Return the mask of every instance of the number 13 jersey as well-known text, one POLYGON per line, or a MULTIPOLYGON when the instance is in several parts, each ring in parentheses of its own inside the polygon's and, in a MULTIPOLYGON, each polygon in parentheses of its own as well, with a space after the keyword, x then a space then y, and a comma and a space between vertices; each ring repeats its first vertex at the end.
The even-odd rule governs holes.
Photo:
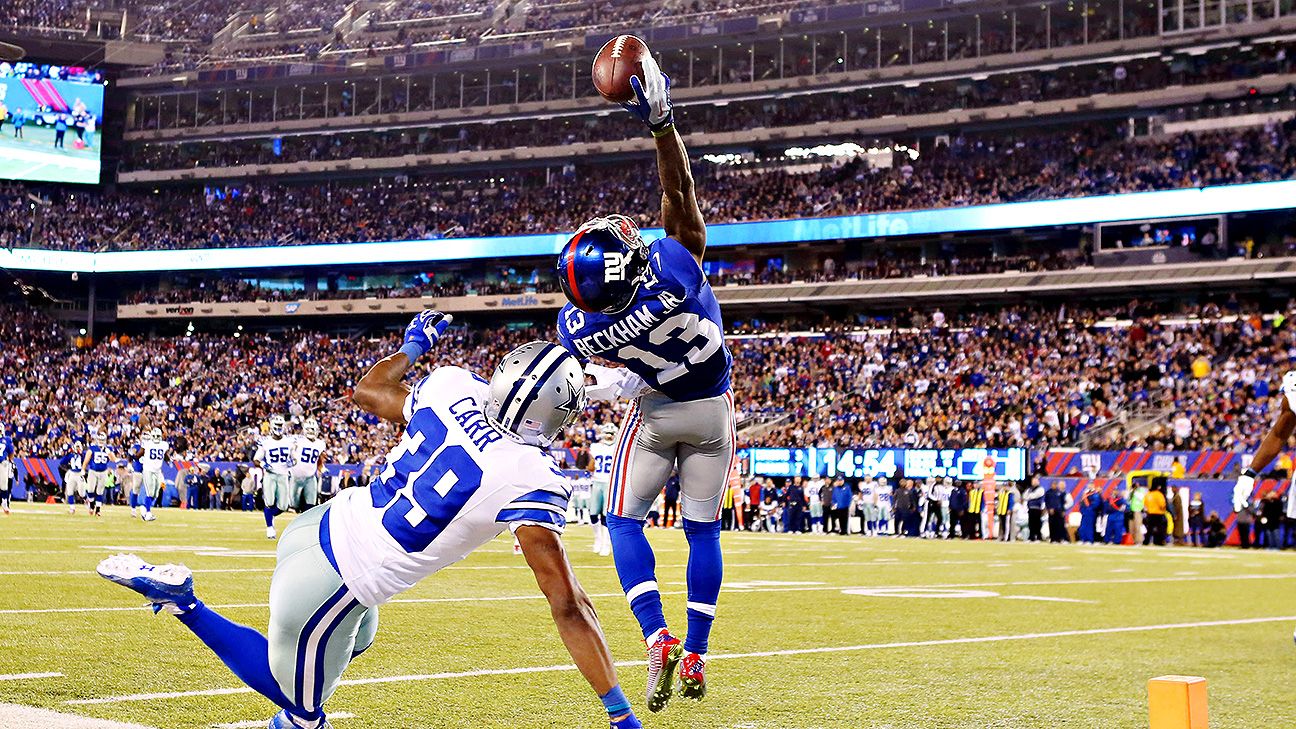
MULTIPOLYGON (((707 280, 695 258, 681 243, 670 237, 657 240, 648 247, 649 266, 646 278, 629 307, 615 314, 585 312, 567 303, 559 314, 558 329, 561 344, 583 361, 595 356, 623 364, 671 400, 685 402, 720 396, 729 390, 732 358, 724 342, 720 307, 707 280)), ((618 275, 623 268, 608 266, 607 275, 618 275)))
POLYGON ((361 603, 373 608, 422 579, 463 558, 507 529, 532 524, 562 533, 571 485, 546 450, 514 441, 489 424, 481 412, 488 398, 488 383, 467 369, 442 366, 417 383, 404 404, 404 415, 408 423, 400 444, 387 455, 385 468, 366 489, 346 489, 330 503, 326 533, 342 579, 361 603))

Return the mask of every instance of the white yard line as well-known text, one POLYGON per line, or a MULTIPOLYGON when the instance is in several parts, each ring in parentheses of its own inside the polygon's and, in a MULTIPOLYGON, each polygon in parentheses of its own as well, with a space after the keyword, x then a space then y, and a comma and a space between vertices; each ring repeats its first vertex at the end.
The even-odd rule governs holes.
MULTIPOLYGON (((945 639, 806 648, 727 654, 708 654, 708 660, 731 660, 785 656, 870 651, 950 645, 991 643, 1123 633, 1134 633, 1296 621, 1296 615, 1225 620, 1141 625, 1048 632, 954 638, 945 639)), ((340 685, 351 686, 539 673, 576 670, 576 665, 555 665, 490 669, 341 680, 340 685)), ((219 696, 252 692, 251 688, 239 687, 178 692, 146 693, 67 701, 68 705, 91 705, 160 700, 204 696, 219 696)), ((617 667, 645 666, 645 661, 623 661, 615 663, 617 667)))
POLYGON ((1016 595, 1001 595, 1000 599, 1051 602, 1090 604, 1098 604, 1099 601, 1070 598, 1042 596, 1016 595))
POLYGON ((151 729, 142 725, 80 716, 13 704, 0 703, 0 729, 47 729, 53 727, 60 729, 151 729))
MULTIPOLYGON (((998 587, 1145 584, 1177 582, 1296 579, 1296 574, 1258 574, 1185 577, 1109 578, 1045 581, 1019 581, 902 585, 789 586, 769 587, 725 587, 721 594, 816 591, 840 591, 850 589, 952 589, 998 587)), ((542 594, 524 595, 446 597, 436 598, 395 598, 386 604, 474 603, 500 601, 520 601, 544 599, 542 594)), ((127 611, 141 611, 151 609, 146 605, 128 606, 0 609, 0 615, 114 612, 127 611)), ((268 603, 237 603, 233 604, 209 604, 212 609, 268 608, 268 603)), ((624 598, 623 593, 590 593, 591 598, 607 599, 624 598)), ((661 595, 675 595, 686 594, 686 590, 662 590, 661 595)))
MULTIPOLYGON (((212 729, 263 729, 267 723, 268 719, 258 719, 235 722, 225 723, 216 723, 211 725, 212 729)), ((328 720, 331 722, 343 719, 350 719, 355 718, 355 715, 347 712, 328 713, 328 720)))
POLYGON ((53 678, 62 677, 64 674, 57 672, 43 672, 41 673, 0 674, 0 681, 21 680, 32 679, 53 678))

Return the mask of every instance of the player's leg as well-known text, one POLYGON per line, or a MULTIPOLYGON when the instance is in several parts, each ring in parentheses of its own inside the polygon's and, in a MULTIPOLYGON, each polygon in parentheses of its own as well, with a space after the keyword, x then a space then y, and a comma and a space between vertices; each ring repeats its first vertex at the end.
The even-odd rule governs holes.
POLYGON ((13 480, 13 474, 14 470, 12 462, 6 461, 0 461, 0 508, 6 516, 10 513, 10 497, 13 480))
POLYGON ((88 512, 91 516, 98 512, 98 501, 104 490, 107 475, 107 471, 90 471, 87 476, 87 496, 86 500, 88 512))
POLYGON ((735 463, 736 443, 734 408, 731 394, 717 398, 676 405, 671 412, 677 418, 676 427, 690 429, 694 436, 679 446, 680 499, 684 530, 689 547, 687 570, 687 609, 688 631, 684 644, 685 656, 681 663, 681 696, 698 700, 705 696, 704 661, 723 576, 723 561, 720 543, 720 514, 723 494, 735 463))
POLYGON ((142 500, 142 515, 145 521, 155 520, 152 511, 162 487, 163 479, 160 471, 149 471, 137 477, 142 483, 139 489, 142 500))
POLYGON ((128 485, 126 490, 127 492, 127 500, 129 508, 129 513, 131 517, 137 517, 137 510, 141 504, 140 503, 140 495, 139 490, 128 485))
POLYGON ((316 476, 311 476, 301 479, 299 486, 301 499, 304 504, 302 511, 309 510, 318 504, 319 500, 319 478, 316 476))
POLYGON ((285 530, 278 548, 279 560, 271 586, 268 652, 270 669, 282 693, 289 701, 288 711, 295 717, 310 720, 322 717, 324 704, 337 688, 343 672, 352 659, 372 645, 377 627, 377 610, 360 604, 344 585, 319 544, 319 522, 328 509, 307 511, 285 530), (302 610, 302 602, 314 609, 302 610))
POLYGON ((645 518, 675 464, 675 443, 661 440, 654 431, 658 402, 645 406, 642 401, 631 410, 623 424, 614 461, 606 516, 615 568, 631 609, 639 623, 648 647, 647 705, 651 712, 663 709, 673 693, 673 673, 682 654, 681 642, 668 632, 655 575, 655 556, 644 533, 645 518))
POLYGON ((606 506, 607 484, 596 481, 591 484, 588 506, 595 536, 593 551, 598 554, 605 556, 610 555, 611 543, 606 523, 606 506))
POLYGON ((247 685, 283 709, 272 726, 310 727, 323 720, 322 704, 336 688, 346 664, 372 643, 377 627, 376 611, 360 605, 351 595, 321 549, 318 538, 320 514, 297 520, 285 533, 277 551, 278 560, 270 591, 270 628, 268 637, 252 628, 233 623, 205 605, 192 594, 192 576, 187 568, 170 565, 155 568, 128 554, 106 559, 99 567, 100 575, 136 590, 174 614, 247 685))
POLYGON ((264 477, 263 495, 265 503, 264 514, 266 526, 266 537, 272 539, 276 538, 276 534, 273 524, 274 517, 291 508, 291 488, 288 475, 284 474, 266 473, 264 477))

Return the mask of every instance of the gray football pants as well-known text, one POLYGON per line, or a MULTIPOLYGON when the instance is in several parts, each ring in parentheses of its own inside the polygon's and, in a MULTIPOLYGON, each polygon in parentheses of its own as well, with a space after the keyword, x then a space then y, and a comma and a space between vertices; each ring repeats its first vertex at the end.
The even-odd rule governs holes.
POLYGON ((678 470, 680 485, 680 508, 683 518, 691 521, 712 522, 719 520, 723 490, 727 485, 736 455, 735 413, 732 392, 697 401, 677 402, 655 391, 639 398, 623 422, 613 463, 613 470, 607 508, 608 513, 622 517, 644 520, 672 472, 678 470))

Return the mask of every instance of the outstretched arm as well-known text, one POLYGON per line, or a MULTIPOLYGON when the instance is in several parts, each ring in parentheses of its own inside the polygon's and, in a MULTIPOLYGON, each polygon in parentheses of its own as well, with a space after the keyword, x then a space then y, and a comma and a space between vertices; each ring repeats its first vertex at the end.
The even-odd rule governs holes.
POLYGON ((390 422, 400 424, 405 422, 404 403, 411 390, 403 381, 404 376, 418 358, 427 352, 454 318, 429 309, 416 316, 406 328, 403 344, 399 351, 377 362, 361 379, 351 397, 352 401, 363 410, 390 422))
POLYGON ((1263 471, 1277 456, 1296 430, 1296 415, 1287 404, 1284 397, 1281 412, 1254 455, 1249 465, 1249 470, 1256 472, 1263 471))
POLYGON ((645 123, 655 138, 659 175, 663 189, 662 208, 662 223, 666 234, 678 240, 701 263, 706 247, 706 233, 703 218, 696 199, 694 185, 686 149, 674 125, 672 104, 670 98, 670 79, 660 69, 656 61, 650 54, 642 59, 642 76, 633 76, 630 81, 637 100, 624 103, 625 108, 645 123))
POLYGON ((1234 511, 1244 508, 1254 489, 1255 479, 1277 456, 1296 430, 1296 414, 1289 405, 1284 394, 1281 401, 1282 405, 1280 413, 1274 424, 1266 435, 1247 468, 1242 473, 1235 484, 1234 497, 1234 511))
POLYGON ((403 411, 404 403, 410 392, 410 387, 402 381, 405 374, 411 367, 413 363, 405 353, 397 352, 379 361, 361 378, 352 396, 352 401, 363 410, 387 421, 400 424, 405 422, 403 411))
POLYGON ((705 252, 706 242, 706 227, 695 195, 695 186, 686 150, 678 132, 672 124, 665 134, 655 136, 659 174, 663 190, 661 213, 663 227, 667 235, 676 239, 701 263, 705 252))
POLYGON ((616 726, 640 726, 619 688, 613 661, 592 604, 573 573, 558 534, 543 526, 527 525, 516 528, 515 533, 527 562, 550 606, 552 616, 564 644, 582 674, 603 701, 611 722, 616 726))

